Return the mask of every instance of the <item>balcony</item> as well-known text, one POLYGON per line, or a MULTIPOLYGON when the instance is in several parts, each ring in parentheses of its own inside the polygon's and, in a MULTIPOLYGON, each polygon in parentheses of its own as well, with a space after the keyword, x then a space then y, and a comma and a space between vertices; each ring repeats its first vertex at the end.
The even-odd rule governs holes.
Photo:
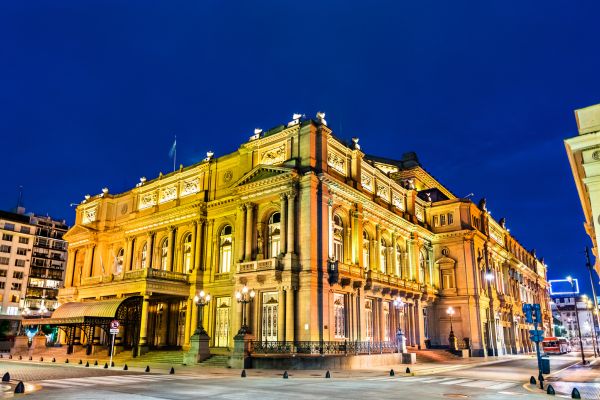
POLYGON ((237 273, 248 273, 262 271, 267 271, 280 269, 279 268, 278 258, 271 258, 264 260, 252 261, 237 263, 237 273))
POLYGON ((359 278, 364 278, 364 269, 357 265, 351 265, 338 262, 337 267, 338 265, 338 271, 342 277, 359 278))

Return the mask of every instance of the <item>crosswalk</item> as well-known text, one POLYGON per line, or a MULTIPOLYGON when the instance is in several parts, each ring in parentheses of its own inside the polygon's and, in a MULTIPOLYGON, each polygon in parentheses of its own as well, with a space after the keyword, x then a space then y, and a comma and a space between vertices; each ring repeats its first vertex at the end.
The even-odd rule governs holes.
POLYGON ((475 379, 453 377, 429 376, 423 376, 421 377, 403 377, 399 378, 393 377, 385 377, 369 378, 366 380, 375 381, 383 381, 398 380, 407 383, 417 382, 421 383, 447 385, 450 386, 452 385, 486 389, 499 391, 508 389, 521 384, 517 382, 498 381, 475 379))
POLYGON ((150 382, 157 382, 175 380, 198 379, 192 376, 178 375, 179 376, 151 374, 152 375, 119 375, 93 376, 74 378, 43 380, 36 382, 44 388, 65 389, 81 387, 86 387, 107 385, 114 386, 136 384, 146 384, 150 382))

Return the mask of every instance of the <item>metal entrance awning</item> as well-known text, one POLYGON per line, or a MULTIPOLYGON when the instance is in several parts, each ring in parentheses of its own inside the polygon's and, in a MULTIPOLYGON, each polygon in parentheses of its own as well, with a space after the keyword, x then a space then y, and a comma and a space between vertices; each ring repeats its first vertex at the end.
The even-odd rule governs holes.
POLYGON ((23 319, 21 323, 25 326, 36 325, 61 325, 84 324, 91 321, 110 320, 117 318, 117 313, 120 306, 125 302, 131 299, 131 297, 127 298, 113 299, 96 301, 74 302, 66 303, 57 308, 49 318, 39 318, 23 319))

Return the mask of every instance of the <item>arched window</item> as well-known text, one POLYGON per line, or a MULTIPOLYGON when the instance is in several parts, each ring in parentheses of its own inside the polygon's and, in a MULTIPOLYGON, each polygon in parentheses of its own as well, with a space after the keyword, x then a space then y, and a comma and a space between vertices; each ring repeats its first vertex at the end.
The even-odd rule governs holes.
POLYGON ((281 253, 280 244, 281 231, 280 228, 280 221, 281 217, 279 212, 275 212, 270 216, 268 223, 268 257, 271 258, 277 257, 281 253))
POLYGON ((168 264, 168 249, 169 247, 168 238, 165 238, 161 243, 160 264, 160 269, 163 270, 167 270, 168 264))
POLYGON ((232 257, 232 229, 230 225, 226 225, 221 231, 219 245, 220 246, 219 273, 228 273, 230 272, 232 257))
POLYGON ((426 258, 423 252, 419 252, 419 282, 421 283, 425 283, 426 263, 426 258))
POLYGON ((116 254, 115 259, 114 268, 114 272, 115 274, 119 274, 123 271, 124 253, 124 249, 120 248, 116 254))
POLYGON ((370 264, 370 239, 368 233, 365 231, 363 231, 363 265, 366 271, 367 269, 368 271, 370 264))
POLYGON ((183 242, 182 250, 183 256, 183 271, 184 273, 188 273, 190 272, 192 268, 191 264, 192 246, 192 234, 188 234, 184 237, 183 242))
POLYGON ((402 250, 400 246, 401 245, 396 244, 395 252, 396 262, 396 276, 401 276, 402 266, 402 250))
POLYGON ((333 220, 333 258, 337 261, 343 261, 343 256, 344 252, 343 245, 343 221, 339 215, 334 215, 333 220))
POLYGON ((380 242, 380 272, 385 274, 387 271, 387 245, 384 239, 382 238, 380 242))
POLYGON ((147 256, 148 250, 147 241, 143 246, 141 251, 140 264, 141 269, 145 269, 147 265, 147 256))

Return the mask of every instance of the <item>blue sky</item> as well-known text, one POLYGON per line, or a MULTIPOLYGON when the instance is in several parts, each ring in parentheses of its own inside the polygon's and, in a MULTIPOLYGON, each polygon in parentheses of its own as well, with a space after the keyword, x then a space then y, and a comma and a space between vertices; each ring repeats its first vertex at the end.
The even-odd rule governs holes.
POLYGON ((288 121, 294 111, 312 116, 319 110, 325 111, 331 128, 342 138, 358 136, 365 152, 397 159, 406 151, 416 151, 427 170, 460 197, 472 192, 475 200, 485 196, 495 218, 505 217, 512 233, 528 248, 535 248, 550 266, 551 279, 571 274, 587 281, 582 249, 590 243, 582 227, 583 218, 562 140, 577 133, 573 110, 600 102, 600 54, 597 50, 597 19, 600 3, 592 1, 497 2, 429 1, 416 2, 380 1, 281 2, 191 1, 57 1, 6 1, 0 3, 0 132, 4 148, 0 208, 9 209, 15 206, 18 186, 23 185, 27 209, 74 220, 69 203, 80 201, 86 193, 97 194, 107 185, 113 193, 133 187, 140 176, 152 177, 173 168, 168 153, 175 133, 178 139, 178 161, 188 165, 202 159, 208 149, 219 155, 232 151, 249 137, 255 127, 268 128, 288 121))

